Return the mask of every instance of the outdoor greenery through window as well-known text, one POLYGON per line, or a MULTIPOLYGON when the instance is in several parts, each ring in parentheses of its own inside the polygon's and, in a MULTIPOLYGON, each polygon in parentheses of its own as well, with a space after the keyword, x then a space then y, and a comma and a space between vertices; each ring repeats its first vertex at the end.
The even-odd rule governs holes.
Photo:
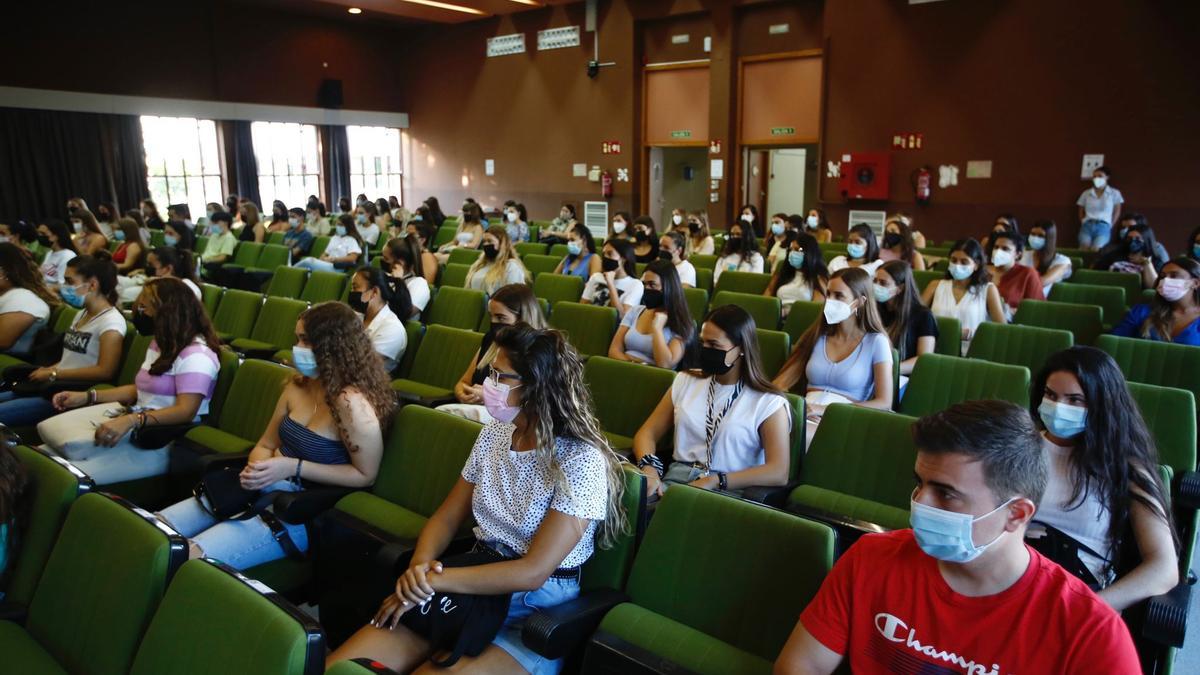
POLYGON ((147 180, 150 196, 157 204, 160 212, 165 217, 167 205, 184 203, 189 206, 193 219, 205 215, 205 204, 209 202, 223 203, 221 174, 217 146, 217 135, 214 121, 194 118, 142 116, 140 120, 147 164, 147 180))

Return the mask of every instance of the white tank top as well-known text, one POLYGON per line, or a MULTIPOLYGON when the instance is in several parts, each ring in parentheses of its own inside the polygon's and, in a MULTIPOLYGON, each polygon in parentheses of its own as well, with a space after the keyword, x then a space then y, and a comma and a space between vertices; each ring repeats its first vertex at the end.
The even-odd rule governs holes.
MULTIPOLYGON (((980 324, 988 318, 987 305, 987 287, 977 290, 968 290, 959 301, 954 298, 953 280, 945 279, 939 281, 934 294, 930 309, 935 316, 959 319, 962 328, 968 330, 968 335, 972 336, 980 324)), ((962 355, 966 356, 970 343, 970 339, 963 339, 962 344, 962 355)))
MULTIPOLYGON (((1075 503, 1070 502, 1073 489, 1070 456, 1071 448, 1058 446, 1046 439, 1043 433, 1042 444, 1046 450, 1050 469, 1045 493, 1033 519, 1032 532, 1038 521, 1062 531, 1099 554, 1109 555, 1110 542, 1108 537, 1111 515, 1095 494, 1090 494, 1075 503)), ((1079 557, 1097 579, 1107 584, 1111 580, 1106 574, 1104 560, 1081 551, 1079 557)))

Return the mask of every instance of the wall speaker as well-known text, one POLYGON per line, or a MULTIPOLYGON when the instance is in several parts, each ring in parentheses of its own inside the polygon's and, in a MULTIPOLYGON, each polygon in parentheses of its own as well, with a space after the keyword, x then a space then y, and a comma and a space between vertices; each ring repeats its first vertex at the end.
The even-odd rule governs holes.
POLYGON ((338 79, 323 79, 318 90, 317 100, 318 106, 322 108, 333 109, 341 108, 343 104, 343 91, 342 80, 338 79))

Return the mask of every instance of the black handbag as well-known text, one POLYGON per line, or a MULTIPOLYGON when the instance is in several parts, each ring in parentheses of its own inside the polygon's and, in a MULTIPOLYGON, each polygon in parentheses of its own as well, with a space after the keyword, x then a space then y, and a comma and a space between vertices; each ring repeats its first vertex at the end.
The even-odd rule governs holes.
POLYGON ((287 556, 295 560, 303 560, 305 556, 295 545, 284 525, 269 509, 278 493, 244 489, 240 481, 240 470, 226 465, 206 473, 193 489, 193 495, 201 509, 219 521, 236 520, 248 520, 257 516, 261 517, 287 556))
POLYGON ((1044 528, 1045 534, 1040 537, 1027 537, 1025 541, 1029 546, 1060 566, 1085 583, 1094 591, 1101 591, 1107 585, 1099 580, 1079 556, 1081 551, 1108 562, 1108 558, 1094 551, 1061 530, 1040 521, 1033 521, 1039 527, 1044 528))
POLYGON ((195 425, 191 423, 178 424, 156 425, 135 429, 131 434, 131 442, 140 449, 149 450, 154 450, 162 448, 176 440, 188 432, 195 425))
MULTIPOLYGON (((400 623, 429 641, 435 655, 444 652, 449 654, 443 659, 429 658, 434 665, 444 668, 452 666, 463 656, 476 657, 493 642, 503 625, 508 613, 511 594, 487 595, 436 592, 427 602, 408 611, 400 617, 400 623)), ((443 567, 467 567, 504 561, 505 557, 484 546, 478 545, 472 551, 442 560, 443 567)))

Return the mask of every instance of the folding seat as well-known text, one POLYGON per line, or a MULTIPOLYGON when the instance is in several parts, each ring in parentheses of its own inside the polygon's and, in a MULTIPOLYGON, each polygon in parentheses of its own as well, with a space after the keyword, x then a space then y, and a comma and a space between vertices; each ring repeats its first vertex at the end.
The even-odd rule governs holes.
POLYGON ((442 270, 438 285, 443 286, 462 288, 466 286, 467 282, 470 265, 463 263, 448 263, 442 270))
POLYGON ((309 273, 304 269, 285 266, 276 267, 265 293, 269 297, 299 298, 309 273))
POLYGON ((703 268, 697 268, 697 284, 696 288, 704 290, 709 293, 713 292, 714 276, 713 269, 703 268))
MULTIPOLYGON (((584 380, 592 394, 597 419, 612 447, 627 455, 633 446, 633 437, 670 388, 676 376, 674 371, 616 360, 601 356, 595 356, 588 359, 584 367, 584 380)), ((664 439, 660 446, 669 447, 670 437, 664 439)))
POLYGON ((698 271, 702 269, 707 269, 711 271, 715 269, 716 263, 719 257, 715 255, 697 254, 694 254, 688 257, 688 259, 698 271))
POLYGON ((984 322, 979 327, 970 344, 968 358, 1026 367, 1032 375, 1038 373, 1048 357, 1073 345, 1073 336, 1069 331, 1012 324, 1000 324, 992 322, 984 322))
POLYGON ((747 311, 753 319, 759 329, 775 330, 779 328, 781 309, 780 300, 776 297, 770 297, 756 294, 718 290, 712 298, 711 307, 716 308, 727 305, 736 305, 747 311))
POLYGON ((453 388, 479 349, 482 338, 481 333, 429 323, 407 378, 393 380, 392 387, 402 401, 415 402, 431 406, 453 401, 453 388))
POLYGON ((454 240, 457 233, 457 223, 453 224, 449 224, 449 219, 447 222, 438 228, 433 244, 430 248, 437 248, 454 240))
POLYGON ((769 274, 762 274, 750 272, 726 271, 720 275, 713 293, 718 293, 722 291, 728 291, 760 295, 766 290, 771 278, 769 274))
POLYGON ((229 344, 232 348, 247 358, 270 358, 273 353, 283 349, 290 349, 296 342, 295 332, 297 320, 308 307, 307 302, 279 297, 267 297, 260 311, 249 337, 233 339, 229 344))
POLYGON ((288 380, 295 375, 294 369, 258 359, 248 359, 239 366, 224 398, 224 402, 217 415, 211 415, 208 421, 189 430, 175 445, 172 451, 172 471, 176 472, 183 452, 199 455, 217 454, 234 455, 249 452, 261 436, 274 411, 275 406, 288 380))
POLYGON ((1082 305, 1057 302, 1030 300, 1026 299, 1021 302, 1012 320, 1014 324, 1060 329, 1070 331, 1074 336, 1074 342, 1078 345, 1093 345, 1103 331, 1102 310, 1098 305, 1082 305))
POLYGON ((486 311, 487 295, 481 291, 450 286, 443 286, 438 289, 437 295, 427 307, 424 313, 425 323, 442 325, 467 330, 474 330, 479 324, 486 311))
POLYGON ((835 533, 828 527, 784 512, 686 486, 671 487, 659 505, 636 556, 625 590, 629 600, 608 611, 585 650, 583 673, 632 672, 683 672, 768 673, 794 626, 799 611, 812 599, 834 562, 835 533))
POLYGON ((823 311, 823 302, 797 301, 792 304, 788 315, 783 322, 783 330, 788 333, 793 344, 797 343, 801 337, 821 315, 823 311))
POLYGON ((790 336, 786 332, 757 328, 756 331, 764 374, 768 378, 773 378, 780 370, 790 354, 791 344, 790 336))
POLYGON ((550 321, 551 326, 564 332, 572 345, 581 356, 586 357, 606 355, 613 336, 617 330, 618 314, 615 308, 602 306, 588 305, 575 302, 561 301, 556 305, 550 321))
POLYGON ((245 269, 256 265, 266 244, 242 241, 238 243, 231 261, 221 265, 221 275, 227 278, 231 278, 235 275, 239 275, 245 269))
POLYGON ((239 286, 244 289, 258 292, 263 290, 263 286, 267 283, 278 268, 287 268, 290 262, 290 249, 280 244, 267 243, 263 248, 258 260, 251 266, 246 267, 239 280, 239 286))
POLYGON ((540 274, 533 282, 533 291, 535 296, 546 300, 549 304, 553 313, 555 304, 561 301, 578 302, 581 298, 584 288, 584 280, 576 276, 550 273, 552 274, 540 274))
POLYGON ((549 255, 529 254, 523 257, 522 262, 529 271, 534 280, 543 273, 553 273, 562 260, 561 256, 557 257, 549 255))
POLYGON ((312 247, 310 249, 308 257, 320 258, 324 253, 331 241, 331 236, 318 236, 314 238, 312 247))
POLYGON ((823 245, 821 248, 822 258, 827 265, 835 258, 846 255, 846 252, 842 250, 827 248, 829 247, 823 245))
POLYGON ((195 240, 195 250, 194 252, 195 256, 199 256, 205 252, 209 240, 209 236, 197 236, 195 240))
POLYGON ((1074 283, 1058 283, 1053 285, 1048 300, 1052 301, 1085 305, 1096 305, 1101 307, 1102 313, 1102 322, 1106 330, 1110 328, 1122 319, 1126 311, 1125 291, 1120 287, 1074 283))
POLYGON ((202 302, 205 308, 207 314, 210 318, 214 317, 218 308, 221 297, 225 289, 218 285, 207 283, 200 283, 202 302))
POLYGON ((961 356, 961 322, 955 317, 935 317, 939 333, 936 341, 935 352, 947 356, 961 356))
POLYGON ((919 292, 923 293, 930 283, 947 278, 945 272, 934 270, 913 270, 912 274, 915 283, 919 292))
POLYGON ((548 246, 543 243, 532 242, 525 242, 517 243, 514 247, 518 255, 523 258, 526 255, 531 254, 544 255, 548 253, 548 246))
POLYGON ((481 251, 477 249, 465 248, 460 247, 451 250, 449 254, 448 263, 454 263, 465 264, 469 266, 478 260, 482 255, 481 251))
POLYGON ((176 574, 146 631, 129 675, 156 675, 161 673, 205 675, 225 671, 234 663, 238 672, 290 675, 318 675, 324 671, 325 646, 319 623, 270 589, 247 578, 228 566, 210 559, 187 561, 176 574))
POLYGON ((85 673, 103 675, 128 673, 145 629, 162 598, 171 577, 187 558, 186 540, 148 513, 114 497, 93 493, 80 496, 71 507, 30 602, 28 613, 23 625, 10 621, 0 621, 0 673, 85 673))
POLYGON ((1096 346, 1113 357, 1129 381, 1188 390, 1200 400, 1200 347, 1168 343, 1144 339, 1119 337, 1110 335, 1103 335, 1096 341, 1096 346))
POLYGON ((151 248, 157 248, 165 245, 165 233, 161 230, 152 230, 149 244, 151 248))
POLYGON ((1127 305, 1132 305, 1140 298, 1143 289, 1141 275, 1120 272, 1085 269, 1073 269, 1071 276, 1063 283, 1093 285, 1112 286, 1124 289, 1124 300, 1127 305))
POLYGON ((548 255, 561 260, 569 254, 569 250, 567 244, 555 244, 550 246, 548 255))
POLYGON ((329 271, 314 271, 309 275, 299 299, 311 304, 329 301, 338 300, 342 295, 344 289, 349 282, 349 277, 341 272, 329 271))
POLYGON ((938 412, 956 403, 969 400, 994 399, 1005 400, 1028 408, 1030 372, 1026 367, 1001 364, 936 354, 925 354, 918 358, 900 406, 900 412, 917 417, 938 412))
POLYGON ((283 245, 285 233, 281 232, 268 232, 265 243, 268 245, 283 245))
POLYGON ((234 339, 249 337, 252 331, 263 302, 263 294, 234 289, 228 289, 222 294, 220 303, 212 320, 218 336, 222 341, 227 343, 234 339))
POLYGON ((407 336, 407 345, 404 353, 393 376, 402 378, 407 377, 410 372, 424 335, 425 331, 425 325, 416 320, 407 320, 405 324, 407 336))
POLYGON ((702 288, 684 288, 684 293, 690 314, 693 320, 699 325, 707 313, 708 303, 708 293, 702 288))

